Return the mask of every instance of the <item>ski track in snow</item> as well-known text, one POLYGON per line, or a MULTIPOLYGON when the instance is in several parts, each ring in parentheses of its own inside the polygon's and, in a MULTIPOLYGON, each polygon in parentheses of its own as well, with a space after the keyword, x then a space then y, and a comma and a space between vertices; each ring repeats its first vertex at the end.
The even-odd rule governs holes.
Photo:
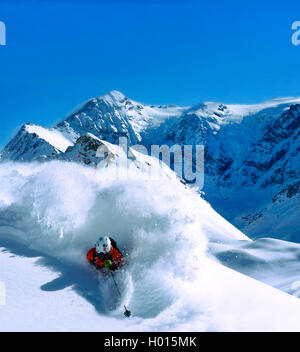
MULTIPOLYGON (((8 163, 0 165, 0 268, 0 280, 5 283, 7 290, 7 301, 5 306, 0 306, 0 331, 7 331, 244 331, 300 331, 300 299, 253 279, 264 272, 252 270, 244 275, 227 267, 242 271, 242 260, 238 261, 229 255, 235 250, 257 262, 258 254, 271 265, 264 267, 266 277, 271 267, 273 271, 273 284, 284 287, 281 282, 275 280, 280 248, 290 248, 286 257, 282 256, 280 263, 286 263, 286 273, 290 262, 296 265, 299 248, 285 242, 253 242, 220 216, 195 192, 187 188, 175 179, 155 181, 133 180, 115 180, 109 170, 95 170, 72 163, 54 161, 47 163, 8 163), (126 270, 116 273, 116 279, 124 293, 120 302, 110 279, 101 277, 86 263, 85 254, 99 236, 107 233, 116 239, 121 250, 128 255, 129 264, 126 270), (127 321, 123 316, 122 306, 125 300, 134 317, 127 321)), ((292 270, 289 275, 296 279, 296 272, 292 270)), ((278 270, 278 277, 284 273, 278 270)))

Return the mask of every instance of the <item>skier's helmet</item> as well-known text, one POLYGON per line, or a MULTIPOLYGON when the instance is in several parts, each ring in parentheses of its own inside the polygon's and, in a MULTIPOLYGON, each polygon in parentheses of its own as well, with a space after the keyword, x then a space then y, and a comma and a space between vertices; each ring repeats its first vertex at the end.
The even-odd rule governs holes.
POLYGON ((106 236, 107 237, 100 237, 96 244, 96 252, 99 254, 106 254, 110 252, 111 248, 111 242, 110 238, 106 236))

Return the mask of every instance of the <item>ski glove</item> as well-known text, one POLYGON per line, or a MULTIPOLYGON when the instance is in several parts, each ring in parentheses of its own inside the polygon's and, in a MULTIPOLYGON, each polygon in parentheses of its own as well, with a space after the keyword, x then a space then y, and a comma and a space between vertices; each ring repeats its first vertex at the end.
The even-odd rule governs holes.
POLYGON ((111 260, 108 260, 104 261, 104 264, 105 268, 110 268, 112 265, 112 261, 111 260))

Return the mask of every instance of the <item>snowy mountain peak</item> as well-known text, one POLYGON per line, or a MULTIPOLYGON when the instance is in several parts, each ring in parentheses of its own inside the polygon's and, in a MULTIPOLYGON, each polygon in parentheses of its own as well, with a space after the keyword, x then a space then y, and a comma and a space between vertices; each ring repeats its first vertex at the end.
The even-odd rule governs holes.
POLYGON ((128 98, 124 95, 124 94, 119 91, 115 90, 113 90, 109 92, 109 93, 99 97, 98 99, 103 99, 109 101, 111 101, 113 103, 119 103, 125 101, 123 100, 128 98))
POLYGON ((75 111, 63 121, 59 123, 56 127, 63 135, 74 143, 82 134, 91 133, 103 140, 113 143, 117 143, 120 136, 127 137, 130 144, 135 144, 141 142, 143 133, 152 126, 157 126, 170 117, 179 117, 186 108, 179 108, 175 106, 149 106, 129 99, 119 91, 111 91, 110 93, 96 98, 92 98, 75 111))
POLYGON ((2 151, 0 155, 0 161, 9 160, 27 161, 38 160, 47 160, 55 158, 59 154, 65 152, 68 147, 73 144, 56 129, 49 129, 33 124, 28 123, 23 125, 17 134, 2 151))
POLYGON ((54 129, 47 129, 37 125, 27 124, 23 126, 25 131, 31 134, 35 134, 38 138, 43 139, 43 140, 51 145, 61 152, 65 152, 68 147, 72 145, 72 143, 67 139, 58 131, 54 129))

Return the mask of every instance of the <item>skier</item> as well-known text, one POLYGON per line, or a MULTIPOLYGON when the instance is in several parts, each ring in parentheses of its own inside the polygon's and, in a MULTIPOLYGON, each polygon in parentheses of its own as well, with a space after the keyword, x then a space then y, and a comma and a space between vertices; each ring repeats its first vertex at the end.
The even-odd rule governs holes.
POLYGON ((105 236, 107 237, 100 237, 95 246, 95 247, 89 250, 86 256, 88 261, 92 264, 96 266, 97 269, 101 269, 108 268, 113 271, 114 271, 121 267, 124 263, 123 259, 125 258, 118 248, 116 242, 113 238, 105 236))

